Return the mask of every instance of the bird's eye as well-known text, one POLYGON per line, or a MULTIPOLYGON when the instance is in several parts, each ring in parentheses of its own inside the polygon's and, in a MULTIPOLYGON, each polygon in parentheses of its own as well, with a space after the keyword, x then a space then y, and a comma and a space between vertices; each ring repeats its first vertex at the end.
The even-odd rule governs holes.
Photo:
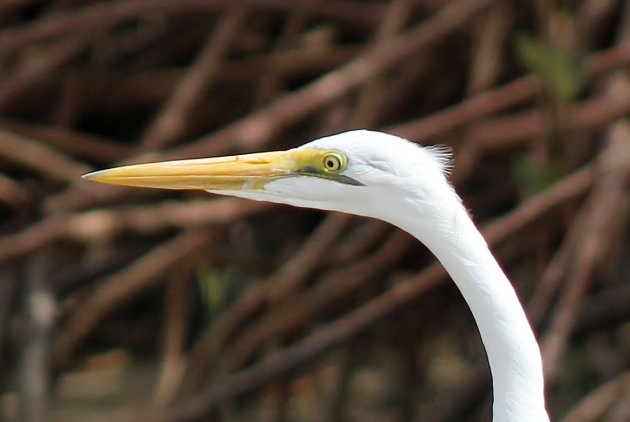
POLYGON ((338 171, 342 169, 343 165, 343 161, 342 157, 338 154, 334 153, 328 153, 323 158, 323 164, 326 171, 338 171))

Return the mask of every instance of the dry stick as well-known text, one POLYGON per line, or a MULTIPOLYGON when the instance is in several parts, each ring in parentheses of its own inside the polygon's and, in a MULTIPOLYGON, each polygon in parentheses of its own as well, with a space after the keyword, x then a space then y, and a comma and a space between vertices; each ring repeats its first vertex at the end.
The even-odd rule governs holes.
MULTIPOLYGON (((218 348, 223 346, 223 340, 251 313, 251 309, 255 309, 267 294, 265 284, 255 284, 247 289, 239 298, 237 302, 233 305, 215 321, 199 339, 193 348, 189 365, 190 373, 195 376, 191 380, 191 385, 198 386, 206 376, 210 362, 214 361, 218 348)), ((358 229, 344 238, 342 243, 330 253, 334 256, 326 259, 336 258, 330 262, 335 265, 345 265, 355 260, 360 256, 388 231, 390 226, 376 220, 367 221, 358 229)), ((330 235, 314 233, 312 238, 313 246, 319 248, 324 244, 324 240, 315 240, 315 238, 326 237, 330 235)), ((302 252, 305 257, 313 253, 309 246, 305 246, 302 252)), ((321 225, 319 230, 329 232, 328 228, 321 225)), ((338 222, 330 221, 331 225, 338 222)), ((301 260, 297 255, 294 259, 301 260)), ((334 230, 334 226, 330 231, 334 230)), ((286 265, 294 265, 290 263, 286 265)))
POLYGON ((321 259, 323 252, 338 235, 347 224, 349 217, 342 214, 336 214, 329 217, 315 232, 292 259, 264 283, 256 284, 246 290, 244 294, 240 296, 238 301, 219 317, 204 333, 196 343, 191 354, 191 382, 194 388, 198 388, 207 377, 208 370, 216 359, 227 338, 229 338, 237 327, 254 314, 266 300, 277 305, 279 301, 298 287, 321 259))
POLYGON ((167 284, 165 291, 165 322, 163 343, 165 349, 157 381, 154 401, 159 406, 163 406, 171 402, 177 392, 177 388, 184 373, 186 360, 184 354, 188 321, 190 317, 191 301, 191 292, 189 288, 189 281, 185 274, 178 273, 173 275, 167 284))
POLYGON ((474 369, 473 373, 458 382, 458 388, 453 391, 445 392, 440 396, 432 398, 432 402, 421 411, 417 413, 413 421, 416 422, 431 421, 435 422, 461 420, 463 415, 467 414, 481 401, 480 397, 487 394, 491 388, 490 378, 486 367, 480 367, 474 369))
POLYGON ((284 301, 295 293, 316 267, 327 249, 330 249, 332 243, 338 238, 340 234, 347 225, 351 218, 344 214, 334 213, 328 216, 305 242, 297 253, 273 275, 266 282, 269 286, 266 297, 267 302, 272 306, 284 301))
POLYGON ((558 359, 564 350, 577 317, 577 313, 592 278, 591 274, 602 251, 607 245, 606 239, 610 222, 615 221, 615 213, 620 209, 619 204, 626 195, 627 180, 630 173, 630 127, 625 123, 617 123, 614 128, 611 138, 611 146, 607 148, 602 156, 602 173, 596 187, 583 210, 584 228, 578 241, 573 265, 567 277, 568 283, 553 314, 549 328, 542 342, 543 360, 547 378, 554 378, 558 370, 558 359))
POLYGON ((47 176, 59 181, 75 181, 79 179, 81 175, 91 171, 90 167, 71 158, 51 148, 36 141, 0 128, 0 156, 9 161, 17 163, 28 167, 47 176))
MULTIPOLYGON (((234 6, 234 0, 180 0, 176 2, 169 0, 119 0, 87 6, 75 11, 64 13, 56 13, 37 20, 31 24, 0 31, 0 60, 26 46, 45 39, 68 34, 79 35, 98 33, 108 27, 123 21, 159 12, 163 14, 209 12, 228 9, 234 6)), ((378 23, 384 9, 384 5, 367 3, 359 0, 336 0, 324 8, 318 8, 313 11, 320 17, 337 19, 352 23, 370 27, 374 23, 378 23)), ((242 3, 254 9, 284 11, 293 10, 295 0, 246 0, 242 3)))
MULTIPOLYGON (((628 175, 630 166, 630 125, 623 119, 610 126, 607 137, 608 145, 600 157, 600 179, 586 206, 578 218, 571 241, 575 241, 572 253, 567 252, 566 262, 573 257, 572 268, 568 268, 567 284, 552 318, 550 326, 543 342, 543 360, 548 378, 555 377, 557 370, 557 361, 564 349, 577 319, 577 313, 592 278, 591 273, 602 251, 607 245, 606 230, 614 220, 614 216, 620 211, 618 205, 624 198, 625 179, 628 175)), ((622 73, 608 77, 606 90, 610 94, 622 98, 630 95, 630 84, 626 76, 622 73)), ((626 13, 621 23, 618 37, 621 42, 630 38, 627 27, 630 20, 630 13, 626 13)), ((625 9, 630 12, 630 6, 625 9)))
MULTIPOLYGON (((320 46, 316 48, 298 48, 281 51, 273 51, 254 56, 248 56, 236 61, 223 63, 216 78, 221 83, 237 84, 248 83, 260 77, 266 77, 268 72, 272 71, 276 74, 271 76, 282 78, 290 78, 307 74, 318 74, 329 71, 358 55, 363 49, 358 45, 340 45, 320 46)), ((177 83, 185 72, 183 68, 155 68, 133 73, 118 71, 111 69, 107 74, 90 76, 97 86, 113 86, 112 98, 108 98, 107 107, 115 109, 133 106, 135 100, 150 104, 158 104, 168 97, 177 83)), ((215 102, 214 107, 221 106, 215 102)))
POLYGON ((209 242, 212 237, 209 230, 191 230, 182 232, 170 240, 156 247, 132 264, 100 281, 96 285, 72 314, 58 336, 56 344, 55 362, 62 367, 68 364, 72 355, 80 344, 100 322, 118 307, 144 291, 161 282, 164 272, 195 252, 209 242))
POLYGON ((262 318, 249 325, 244 333, 239 337, 225 354, 225 362, 220 367, 226 371, 232 371, 240 367, 252 357, 264 342, 291 331, 310 320, 328 305, 346 296, 367 280, 373 279, 396 262, 411 242, 411 238, 405 233, 398 231, 392 234, 382 247, 362 260, 340 269, 334 270, 323 276, 312 289, 291 300, 271 310, 262 318))
POLYGON ((574 31, 577 38, 576 44, 582 48, 588 48, 592 46, 592 41, 598 38, 597 34, 604 30, 604 25, 610 25, 609 19, 614 13, 618 6, 617 1, 586 0, 577 5, 574 14, 574 31))
MULTIPOLYGON (((575 337, 582 337, 599 329, 609 329, 618 323, 622 324, 630 319, 630 284, 626 283, 610 288, 608 288, 590 297, 587 302, 581 307, 579 316, 576 322, 574 331, 575 337)), ((628 210, 628 205, 626 204, 626 210, 628 210)), ((625 230, 620 233, 626 233, 625 230)))
POLYGON ((369 220, 364 222, 354 230, 343 237, 343 242, 338 245, 333 249, 328 251, 322 261, 327 267, 334 267, 347 264, 352 261, 363 255, 379 241, 382 239, 387 232, 391 231, 391 226, 379 220, 369 220))
POLYGON ((15 120, 0 119, 0 128, 6 129, 20 136, 38 140, 41 143, 49 144, 55 149, 80 158, 100 163, 106 164, 117 161, 130 156, 132 152, 131 148, 125 146, 103 137, 79 132, 69 128, 28 123, 15 120))
MULTIPOLYGON (((307 18, 311 15, 311 9, 315 7, 320 0, 305 0, 295 3, 295 6, 283 27, 282 31, 275 41, 273 48, 273 53, 281 53, 290 46, 301 30, 307 22, 307 18)), ((283 57, 278 54, 273 54, 266 64, 258 85, 254 103, 258 105, 265 104, 277 94, 281 85, 281 64, 279 58, 283 57)), ((320 49, 314 49, 308 48, 307 51, 320 49)), ((299 52, 305 49, 298 49, 299 52)))
POLYGON ((562 422, 592 422, 604 420, 603 418, 606 412, 621 395, 625 389, 630 388, 630 372, 624 372, 604 384, 599 386, 576 404, 570 412, 562 418, 562 422))
POLYGON ((42 79, 50 76, 51 72, 61 67, 82 51, 86 46, 85 40, 79 37, 63 41, 58 45, 47 49, 45 54, 43 53, 38 54, 36 59, 27 60, 23 68, 17 68, 15 77, 9 77, 5 80, 1 81, 3 89, 0 92, 0 113, 7 112, 10 108, 15 100, 37 82, 42 79))
POLYGON ((161 109, 158 115, 148 128, 142 138, 141 145, 144 149, 157 149, 174 142, 185 133, 186 123, 192 111, 204 96, 209 86, 216 78, 221 62, 237 32, 242 25, 247 10, 239 2, 235 7, 231 8, 221 20, 216 30, 208 38, 205 45, 190 68, 176 87, 171 96, 161 109))
MULTIPOLYGON (((257 149, 267 142, 280 130, 360 85, 388 69, 418 50, 438 41, 457 29, 485 7, 497 0, 467 0, 465 1, 453 1, 440 12, 415 28, 405 33, 369 50, 346 65, 327 74, 296 92, 285 95, 268 106, 228 126, 209 136, 164 154, 147 154, 134 158, 133 161, 154 161, 160 159, 215 155, 230 152, 257 149)), ((94 202, 95 198, 82 189, 76 189, 65 193, 49 202, 47 209, 58 211, 84 207, 94 202)), ((103 187, 98 188, 100 199, 106 198, 111 201, 124 195, 124 191, 103 187)))
MULTIPOLYGON (((492 148, 496 152, 500 149, 510 149, 521 145, 527 140, 541 135, 545 129, 543 124, 545 118, 541 110, 535 109, 511 117, 499 118, 489 121, 485 121, 474 125, 462 135, 461 142, 474 144, 479 150, 488 150, 492 148)), ((630 95, 615 95, 615 93, 609 93, 577 104, 566 109, 567 116, 563 121, 558 130, 565 132, 570 131, 588 131, 597 129, 625 115, 630 112, 630 95)))
POLYGON ((467 92, 468 96, 474 95, 487 90, 495 84, 500 74, 502 62, 501 60, 502 56, 501 52, 504 50, 504 44, 511 38, 508 34, 512 21, 510 5, 506 2, 499 2, 487 11, 486 15, 477 29, 478 33, 474 40, 472 65, 467 83, 467 92))
MULTIPOLYGON (((292 346, 269 355, 256 364, 239 372, 222 382, 220 386, 215 385, 177 406, 159 418, 168 421, 184 421, 194 419, 205 414, 219 402, 244 394, 308 361, 333 346, 340 343, 368 327, 441 283, 446 277, 446 273, 439 264, 435 263, 416 276, 401 282, 391 288, 382 295, 305 338, 292 346)), ((587 166, 571 174, 555 185, 529 199, 515 210, 485 226, 482 231, 489 244, 499 243, 515 232, 522 229, 559 205, 580 196, 589 189, 593 180, 593 167, 587 166)))
POLYGON ((48 261, 45 252, 40 252, 29 261, 26 273, 25 309, 28 320, 28 324, 21 353, 21 420, 27 422, 41 422, 47 420, 51 367, 50 369, 52 335, 56 312, 56 303, 48 282, 47 276, 49 269, 48 261))
POLYGON ((323 414, 319 421, 324 422, 341 422, 346 420, 343 413, 345 403, 347 402, 351 387, 352 376, 359 363, 357 356, 361 356, 362 352, 358 339, 351 339, 341 352, 341 355, 336 364, 338 368, 335 381, 333 385, 327 383, 326 390, 330 388, 336 388, 336 391, 328 393, 328 403, 319 406, 323 408, 323 414))
MULTIPOLYGON (((373 78, 363 86, 359 94, 351 121, 353 126, 358 127, 371 127, 375 125, 380 109, 381 102, 383 95, 383 85, 384 81, 380 78, 373 78)), ((409 0, 394 0, 389 6, 381 24, 373 44, 375 47, 386 43, 397 35, 404 27, 410 16, 409 13, 413 3, 409 0)))
MULTIPOLYGON (((16 266, 5 266, 0 271, 0 384, 7 385, 9 377, 13 375, 11 365, 8 363, 11 362, 10 351, 12 349, 11 342, 13 335, 11 329, 13 317, 17 309, 19 289, 18 291, 19 282, 16 266)), ((4 411, 0 413, 0 417, 6 416, 4 411)))
MULTIPOLYGON (((481 118, 485 116, 508 108, 517 105, 533 98, 540 86, 536 78, 530 75, 520 78, 498 88, 480 93, 456 105, 416 121, 395 125, 389 129, 402 136, 412 139, 425 139, 450 130, 481 118)), ((593 54, 587 62, 586 71, 592 76, 620 67, 626 66, 630 61, 630 42, 625 42, 605 51, 593 54)))
POLYGON ((43 1, 44 0, 19 0, 17 1, 6 1, 0 4, 0 23, 4 23, 2 22, 9 17, 18 13, 24 9, 31 7, 32 5, 43 1))
POLYGON ((577 244, 581 232, 583 228, 580 220, 573 222, 561 246, 556 252, 545 268, 541 276, 534 292, 528 303, 528 315, 533 325, 537 325, 541 324, 552 302, 553 298, 560 286, 567 268, 570 263, 574 249, 577 244))
POLYGON ((273 204, 247 201, 231 198, 212 200, 178 202, 172 201, 151 205, 96 210, 68 215, 52 216, 30 226, 18 233, 0 237, 0 264, 30 253, 60 239, 74 239, 86 242, 104 239, 125 231, 133 231, 141 233, 155 233, 170 228, 189 228, 212 224, 224 224, 251 215, 257 214, 273 208, 273 204))
POLYGON ((21 208, 24 204, 28 202, 29 195, 24 186, 4 174, 0 173, 0 200, 11 207, 17 210, 21 208))
POLYGON ((191 383, 194 388, 198 388, 206 377, 209 369, 224 345, 226 340, 240 324, 249 318, 266 302, 277 303, 297 289, 310 273, 320 260, 324 250, 330 247, 330 243, 336 239, 347 223, 348 217, 342 214, 335 214, 326 219, 302 246, 298 252, 284 265, 266 280, 255 284, 250 287, 204 331, 195 344, 191 353, 190 366, 191 383))

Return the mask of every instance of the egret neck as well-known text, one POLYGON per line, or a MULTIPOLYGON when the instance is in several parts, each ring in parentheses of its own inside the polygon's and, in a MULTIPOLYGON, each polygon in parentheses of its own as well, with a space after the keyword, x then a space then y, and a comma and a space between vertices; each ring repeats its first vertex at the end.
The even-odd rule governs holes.
POLYGON ((450 190, 441 200, 438 207, 431 208, 433 204, 421 199, 407 200, 402 204, 396 204, 395 218, 390 222, 411 234, 427 246, 443 265, 459 289, 470 308, 479 330, 487 355, 492 375, 494 401, 493 406, 493 422, 535 422, 549 420, 545 407, 543 370, 539 348, 533 332, 514 289, 489 249, 487 244, 454 191, 450 190), (407 207, 406 212, 397 206, 407 207))

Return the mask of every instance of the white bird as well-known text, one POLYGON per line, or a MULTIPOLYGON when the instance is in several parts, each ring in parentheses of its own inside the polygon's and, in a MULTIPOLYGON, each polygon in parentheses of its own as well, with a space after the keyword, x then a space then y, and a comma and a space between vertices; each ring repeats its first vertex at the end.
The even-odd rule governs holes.
POLYGON ((493 382, 493 422, 536 422, 549 420, 545 407, 543 371, 540 351, 529 322, 513 288, 446 177, 450 157, 441 150, 424 147, 388 134, 365 130, 356 130, 318 139, 292 150, 232 156, 134 165, 95 172, 84 176, 89 180, 113 184, 172 189, 199 189, 219 194, 325 210, 332 210, 384 220, 412 234, 435 254, 457 285, 473 314, 487 354, 493 382))

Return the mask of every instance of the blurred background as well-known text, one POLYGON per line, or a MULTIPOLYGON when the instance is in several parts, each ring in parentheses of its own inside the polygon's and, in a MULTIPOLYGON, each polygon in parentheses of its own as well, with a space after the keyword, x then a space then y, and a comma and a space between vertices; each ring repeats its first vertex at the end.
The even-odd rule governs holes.
POLYGON ((126 163, 283 149, 347 129, 367 127, 397 134, 425 145, 442 144, 452 148, 456 164, 450 178, 517 289, 541 343, 546 368, 548 407, 555 421, 630 421, 630 234, 628 230, 630 153, 630 3, 622 0, 372 0, 112 0, 3 0, 0 4, 0 408, 3 420, 56 421, 216 420, 225 421, 490 421, 490 377, 484 351, 468 306, 430 253, 409 235, 378 221, 201 194, 102 186, 80 179, 85 172, 126 163))

